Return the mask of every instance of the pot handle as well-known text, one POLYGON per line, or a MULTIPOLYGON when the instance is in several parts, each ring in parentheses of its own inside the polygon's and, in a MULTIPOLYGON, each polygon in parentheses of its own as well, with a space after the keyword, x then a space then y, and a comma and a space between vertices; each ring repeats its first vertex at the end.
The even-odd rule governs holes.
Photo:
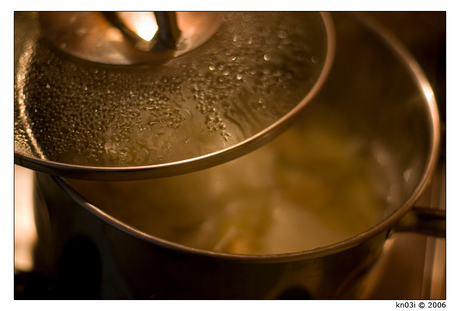
POLYGON ((445 210, 438 209, 434 208, 420 207, 414 207, 405 215, 401 219, 395 227, 393 233, 400 232, 407 232, 418 233, 436 237, 445 238, 446 236, 446 215, 445 210))
POLYGON ((430 186, 437 190, 435 191, 434 202, 431 197, 429 202, 423 203, 419 201, 410 211, 403 216, 393 229, 393 232, 407 232, 418 233, 430 236, 442 238, 446 238, 446 215, 445 202, 446 170, 446 143, 445 139, 446 135, 445 130, 445 124, 444 121, 441 125, 441 130, 440 151, 438 163, 432 180, 430 186), (433 205, 433 207, 426 207, 426 204, 433 205))

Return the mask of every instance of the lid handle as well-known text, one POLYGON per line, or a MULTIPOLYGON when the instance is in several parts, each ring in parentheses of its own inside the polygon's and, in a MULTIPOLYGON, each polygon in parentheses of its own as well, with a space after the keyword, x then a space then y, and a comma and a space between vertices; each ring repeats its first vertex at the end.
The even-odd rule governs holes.
MULTIPOLYGON (((146 40, 140 36, 138 32, 132 30, 118 14, 117 12, 102 12, 105 18, 115 27, 133 44, 135 48, 145 51, 151 51, 160 44, 163 48, 178 49, 180 45, 181 32, 177 24, 176 12, 152 12, 157 25, 157 31, 151 40, 146 40)), ((129 18, 130 16, 124 18, 129 18)))

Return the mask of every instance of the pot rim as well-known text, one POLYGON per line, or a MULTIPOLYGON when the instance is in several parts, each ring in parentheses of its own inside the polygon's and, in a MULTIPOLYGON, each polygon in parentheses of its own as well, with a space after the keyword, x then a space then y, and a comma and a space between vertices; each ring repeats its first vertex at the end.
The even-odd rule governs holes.
POLYGON ((191 255, 249 263, 264 263, 287 262, 320 257, 340 252, 365 242, 376 236, 389 230, 411 209, 430 182, 438 159, 440 139, 440 124, 437 104, 431 87, 419 64, 398 40, 378 23, 361 14, 354 13, 355 17, 383 38, 401 59, 403 63, 407 66, 424 97, 430 113, 431 146, 430 151, 423 175, 415 188, 403 204, 379 223, 359 234, 337 243, 299 252, 279 254, 248 255, 221 253, 198 249, 186 246, 149 235, 124 223, 104 212, 85 200, 60 177, 52 176, 55 182, 62 188, 79 204, 98 217, 126 233, 160 247, 191 255))

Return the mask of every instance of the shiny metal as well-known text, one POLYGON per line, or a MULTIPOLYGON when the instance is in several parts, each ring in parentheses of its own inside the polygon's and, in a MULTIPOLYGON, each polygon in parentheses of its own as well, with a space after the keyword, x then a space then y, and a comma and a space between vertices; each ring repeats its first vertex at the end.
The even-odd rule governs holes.
MULTIPOLYGON (((356 280, 378 259, 388 235, 398 223, 411 209, 431 179, 438 157, 440 134, 438 112, 431 88, 416 62, 390 34, 358 15, 333 13, 334 22, 337 26, 337 59, 324 89, 302 114, 294 125, 297 130, 302 130, 302 124, 316 120, 324 120, 336 113, 346 117, 351 131, 367 139, 365 146, 382 164, 388 165, 389 187, 384 190, 390 197, 385 214, 378 224, 353 237, 334 244, 295 253, 271 255, 236 255, 205 251, 183 246, 148 235, 105 213, 85 200, 82 196, 74 191, 64 179, 37 173, 38 187, 48 206, 44 209, 52 226, 51 240, 41 240, 43 261, 51 268, 59 262, 61 251, 71 237, 86 236, 100 249, 100 257, 94 259, 110 269, 102 270, 100 277, 103 298, 180 299, 235 299, 286 298, 297 292, 297 298, 324 299, 354 297, 356 280)), ((314 146, 292 146, 292 148, 314 148, 314 146)))
POLYGON ((40 12, 39 17, 44 36, 60 49, 76 57, 97 63, 126 65, 139 64, 149 62, 162 62, 189 52, 193 50, 211 38, 219 28, 222 22, 222 13, 218 12, 92 12, 40 12))
POLYGON ((433 236, 434 237, 438 237, 445 238, 446 232, 446 218, 445 210, 434 209, 430 208, 426 208, 414 207, 400 220, 398 224, 395 228, 395 232, 416 232, 433 236))
POLYGON ((187 173, 210 167, 239 157, 263 145, 285 130, 297 115, 317 93, 325 81, 332 64, 335 42, 333 27, 329 14, 314 12, 255 12, 219 13, 177 12, 177 24, 181 32, 179 48, 149 51, 139 50, 104 18, 103 14, 95 12, 51 12, 29 13, 17 12, 15 20, 16 39, 15 60, 15 163, 47 174, 84 179, 115 180, 147 179, 187 173), (160 63, 152 62, 152 55, 158 59, 160 63), (103 50, 102 65, 99 48, 103 50), (125 66, 105 64, 131 64, 125 66), (220 23, 221 27, 213 34, 220 23))

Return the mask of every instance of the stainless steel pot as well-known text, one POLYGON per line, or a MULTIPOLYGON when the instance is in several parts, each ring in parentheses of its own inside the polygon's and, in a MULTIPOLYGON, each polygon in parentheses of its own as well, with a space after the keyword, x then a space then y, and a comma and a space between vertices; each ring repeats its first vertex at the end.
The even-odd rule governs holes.
MULTIPOLYGON (((221 299, 304 298, 321 299, 353 297, 353 289, 359 276, 376 261, 389 234, 400 228, 416 229, 417 216, 424 215, 412 207, 429 182, 437 160, 440 136, 438 112, 432 90, 418 65, 399 43, 384 31, 362 18, 336 13, 333 17, 337 34, 336 59, 326 83, 318 98, 307 107, 294 126, 299 127, 318 118, 326 120, 334 115, 343 115, 350 130, 365 139, 365 148, 373 153, 380 163, 390 168, 386 194, 389 199, 386 210, 378 223, 348 239, 313 249, 292 253, 269 255, 235 255, 194 249, 151 236, 107 214, 88 202, 61 178, 37 172, 37 213, 39 238, 36 266, 55 276, 63 297, 69 297, 78 292, 81 298, 194 299, 221 299)), ((436 227, 437 222, 429 222, 436 229, 427 233, 443 234, 441 214, 441 227, 436 227)), ((299 148, 313 148, 316 146, 299 146, 299 148)))

